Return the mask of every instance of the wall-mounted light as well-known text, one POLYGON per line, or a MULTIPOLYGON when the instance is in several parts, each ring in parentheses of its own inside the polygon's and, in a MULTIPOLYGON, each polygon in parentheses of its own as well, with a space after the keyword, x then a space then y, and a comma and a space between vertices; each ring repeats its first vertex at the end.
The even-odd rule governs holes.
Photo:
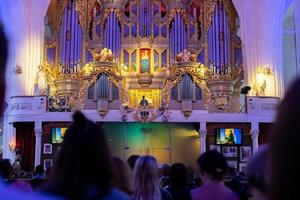
POLYGON ((271 83, 268 80, 269 77, 274 75, 270 66, 268 65, 267 65, 263 67, 258 67, 256 70, 256 80, 254 86, 254 91, 255 91, 257 96, 264 96, 265 94, 266 88, 270 86, 271 83))
POLYGON ((16 146, 14 142, 9 142, 9 148, 11 152, 15 151, 16 146))
POLYGON ((22 73, 22 66, 18 64, 14 67, 13 71, 15 75, 21 75, 22 73))

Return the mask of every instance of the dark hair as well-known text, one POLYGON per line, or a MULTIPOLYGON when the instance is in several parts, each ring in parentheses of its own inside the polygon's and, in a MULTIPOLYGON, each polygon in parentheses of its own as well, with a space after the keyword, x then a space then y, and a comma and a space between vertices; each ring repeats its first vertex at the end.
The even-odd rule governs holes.
POLYGON ((170 177, 170 185, 173 186, 186 186, 187 184, 187 171, 185 165, 181 163, 174 163, 170 168, 169 179, 170 177))
POLYGON ((250 187, 253 187, 257 189, 262 193, 266 195, 267 193, 267 185, 268 159, 268 151, 267 147, 261 147, 261 148, 253 157, 248 164, 247 168, 248 182, 250 187))
POLYGON ((10 179, 12 174, 12 167, 10 163, 9 159, 3 159, 1 160, 0 161, 0 177, 4 179, 10 179))
POLYGON ((215 180, 219 181, 223 180, 223 178, 227 171, 227 163, 223 155, 216 151, 207 151, 201 155, 197 161, 198 165, 199 165, 202 172, 206 172, 207 174, 211 175, 212 179, 215 180))
POLYGON ((4 102, 5 90, 6 87, 5 78, 6 67, 8 55, 8 43, 4 33, 4 32, 1 22, 0 24, 0 117, 2 116, 3 102, 4 102))
POLYGON ((166 163, 165 163, 161 165, 160 170, 160 176, 169 176, 170 170, 170 165, 166 163))
POLYGON ((44 169, 42 165, 37 165, 35 168, 35 172, 38 174, 43 174, 44 173, 44 169))
POLYGON ((134 168, 134 166, 137 160, 140 156, 138 155, 131 155, 127 160, 127 162, 131 169, 132 171, 134 168))
POLYGON ((300 164, 296 156, 300 154, 300 148, 299 144, 300 138, 299 130, 300 118, 300 79, 297 79, 288 90, 284 98, 280 104, 276 122, 273 127, 270 136, 271 137, 270 152, 271 163, 270 165, 271 169, 270 176, 270 188, 272 189, 270 192, 272 200, 279 200, 283 199, 287 200, 291 199, 295 199, 295 196, 300 196, 300 191, 298 186, 298 182, 300 179, 300 164))
POLYGON ((0 22, 0 76, 5 76, 5 72, 8 54, 8 45, 7 40, 5 36, 2 24, 0 22))
POLYGON ((111 163, 111 159, 104 131, 96 124, 86 119, 82 113, 76 112, 73 116, 74 122, 68 129, 65 134, 64 139, 53 173, 52 184, 46 191, 71 199, 90 199, 101 198, 108 194, 111 188, 112 167, 111 163))

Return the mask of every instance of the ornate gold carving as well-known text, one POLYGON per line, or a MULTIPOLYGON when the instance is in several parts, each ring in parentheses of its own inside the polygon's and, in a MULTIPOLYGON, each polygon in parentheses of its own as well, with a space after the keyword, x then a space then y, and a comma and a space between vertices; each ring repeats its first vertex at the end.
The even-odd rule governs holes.
POLYGON ((138 109, 133 113, 132 117, 133 117, 135 121, 143 123, 150 122, 151 122, 155 121, 156 117, 156 112, 153 110, 146 107, 142 107, 138 109))
POLYGON ((60 26, 61 28, 63 14, 64 14, 65 7, 68 1, 69 0, 58 0, 57 2, 56 0, 57 10, 56 19, 54 23, 55 31, 59 32, 60 26))
POLYGON ((210 72, 208 77, 208 81, 213 80, 235 80, 240 76, 242 76, 243 72, 242 68, 229 68, 229 72, 227 73, 222 74, 214 73, 210 72))
POLYGON ((86 0, 78 0, 76 1, 76 5, 75 9, 77 12, 79 16, 79 23, 82 29, 85 30, 88 28, 85 18, 85 14, 86 0))
POLYGON ((162 103, 166 104, 168 108, 168 106, 170 101, 170 93, 171 89, 181 82, 182 79, 184 74, 188 74, 191 76, 192 80, 198 87, 202 89, 204 96, 204 102, 207 106, 207 104, 210 98, 210 93, 206 84, 206 80, 209 74, 209 70, 202 64, 193 62, 183 62, 181 63, 176 63, 171 69, 170 76, 168 77, 167 78, 165 86, 162 93, 162 103))
POLYGON ((121 85, 122 87, 120 88, 120 84, 121 83, 123 78, 121 76, 117 75, 117 68, 115 63, 100 62, 96 62, 94 63, 90 63, 85 66, 80 72, 81 78, 83 82, 82 86, 79 92, 79 97, 81 102, 84 103, 86 100, 88 87, 92 86, 96 81, 101 73, 105 73, 108 77, 109 81, 113 84, 121 89, 120 94, 120 96, 124 95, 123 89, 123 85, 121 85))
POLYGON ((146 88, 150 86, 152 82, 153 75, 149 73, 141 73, 143 74, 138 74, 137 76, 139 85, 144 88, 146 88))
POLYGON ((233 32, 234 29, 235 31, 236 21, 235 19, 236 19, 238 15, 231 0, 223 0, 224 5, 229 17, 229 20, 230 28, 233 32))
POLYGON ((112 52, 112 50, 105 48, 101 50, 101 53, 100 50, 95 49, 93 52, 93 61, 96 62, 107 62, 107 61, 109 62, 113 62, 114 56, 112 52))
POLYGON ((212 17, 216 8, 217 0, 207 0, 209 1, 205 1, 204 8, 206 12, 205 13, 205 19, 206 21, 204 29, 205 32, 208 32, 209 28, 211 25, 212 21, 212 17))
POLYGON ((184 50, 182 51, 184 52, 181 52, 177 54, 176 53, 175 60, 177 62, 197 62, 199 51, 193 50, 189 51, 186 49, 184 50))

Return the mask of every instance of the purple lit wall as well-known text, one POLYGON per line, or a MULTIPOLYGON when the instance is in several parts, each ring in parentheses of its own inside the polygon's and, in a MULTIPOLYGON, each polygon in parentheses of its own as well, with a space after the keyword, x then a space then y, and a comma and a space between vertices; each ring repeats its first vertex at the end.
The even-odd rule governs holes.
POLYGON ((209 30, 209 62, 214 64, 216 67, 218 72, 222 72, 226 71, 228 67, 231 63, 231 41, 230 43, 231 37, 228 16, 223 3, 221 0, 220 2, 216 4, 216 8, 212 17, 212 24, 209 30))
POLYGON ((121 44, 121 31, 119 23, 115 13, 113 12, 111 12, 107 19, 105 24, 104 37, 104 47, 112 50, 113 53, 116 59, 118 59, 120 54, 121 44))
POLYGON ((60 31, 60 37, 59 58, 60 64, 64 66, 65 69, 69 69, 73 68, 79 64, 81 63, 82 49, 82 42, 83 38, 82 33, 82 28, 80 27, 78 14, 75 9, 75 2, 68 2, 65 8, 64 14, 60 31))
POLYGON ((177 12, 171 24, 170 37, 170 42, 171 58, 172 62, 174 59, 176 54, 183 51, 183 50, 187 48, 187 38, 185 26, 184 21, 180 14, 180 13, 177 12))

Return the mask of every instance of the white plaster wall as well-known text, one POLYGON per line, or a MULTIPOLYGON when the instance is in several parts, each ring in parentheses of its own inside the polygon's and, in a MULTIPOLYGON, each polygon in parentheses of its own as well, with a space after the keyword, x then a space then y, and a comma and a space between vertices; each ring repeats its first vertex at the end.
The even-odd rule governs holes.
POLYGON ((241 23, 241 37, 243 44, 243 48, 245 72, 245 80, 251 87, 255 83, 256 75, 256 70, 258 66, 270 65, 274 71, 275 75, 268 88, 265 96, 282 96, 283 92, 283 80, 282 57, 282 24, 286 0, 244 0, 232 0, 235 6, 239 15, 241 23))

